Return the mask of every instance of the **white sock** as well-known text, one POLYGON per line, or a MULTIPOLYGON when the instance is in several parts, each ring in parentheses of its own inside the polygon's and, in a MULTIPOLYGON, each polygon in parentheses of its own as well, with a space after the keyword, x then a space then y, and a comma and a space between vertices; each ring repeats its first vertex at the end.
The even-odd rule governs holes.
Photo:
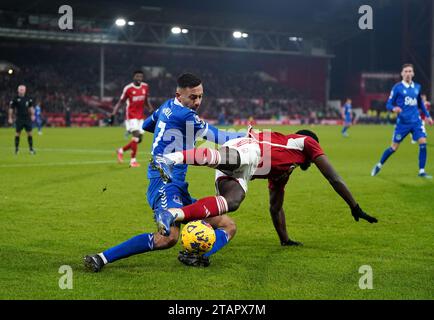
POLYGON ((106 258, 103 253, 99 253, 98 255, 100 256, 104 263, 105 264, 109 263, 108 262, 106 258))
POLYGON ((183 210, 178 208, 173 208, 168 210, 175 218, 175 221, 183 221, 185 217, 183 210))
POLYGON ((119 153, 123 154, 124 153, 123 148, 119 148, 118 151, 119 153))
POLYGON ((182 152, 175 152, 173 153, 165 154, 164 156, 169 159, 173 161, 174 161, 175 165, 182 164, 184 163, 184 156, 182 152))
POLYGON ((220 153, 216 150, 210 149, 211 154, 211 158, 210 163, 208 166, 209 167, 214 168, 221 164, 221 157, 220 153))
POLYGON ((419 170, 419 174, 425 173, 425 169, 424 168, 419 170))
POLYGON ((382 168, 382 164, 380 163, 379 163, 376 165, 380 168, 382 168))
POLYGON ((130 162, 133 163, 131 162, 136 162, 136 158, 131 158, 130 162))

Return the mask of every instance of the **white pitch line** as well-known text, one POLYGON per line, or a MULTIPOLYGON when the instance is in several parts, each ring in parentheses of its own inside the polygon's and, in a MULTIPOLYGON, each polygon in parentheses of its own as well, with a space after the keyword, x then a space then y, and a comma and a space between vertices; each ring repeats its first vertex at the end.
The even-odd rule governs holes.
POLYGON ((33 167, 54 166, 60 166, 81 165, 85 165, 106 164, 114 164, 117 162, 113 160, 102 160, 100 161, 81 161, 59 162, 54 162, 40 163, 18 164, 8 164, 0 165, 0 168, 6 168, 25 167, 33 167))

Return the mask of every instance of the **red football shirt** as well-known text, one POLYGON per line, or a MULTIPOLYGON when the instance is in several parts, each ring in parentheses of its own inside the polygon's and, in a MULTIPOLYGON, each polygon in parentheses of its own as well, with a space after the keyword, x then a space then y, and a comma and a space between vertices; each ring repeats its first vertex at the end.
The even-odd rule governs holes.
POLYGON ((149 88, 147 84, 142 82, 139 86, 135 86, 133 82, 124 87, 121 97, 121 101, 126 101, 127 105, 126 110, 126 120, 135 119, 140 119, 138 120, 144 119, 144 108, 145 102, 149 93, 149 88))
POLYGON ((295 134, 286 135, 276 132, 265 132, 255 133, 250 130, 250 137, 256 140, 259 144, 261 151, 261 163, 253 178, 265 178, 269 180, 269 188, 283 188, 288 180, 291 171, 296 166, 306 162, 311 162, 319 156, 324 155, 324 153, 318 142, 311 137, 295 134), (271 169, 267 172, 267 169, 262 173, 260 171, 268 167, 271 169))

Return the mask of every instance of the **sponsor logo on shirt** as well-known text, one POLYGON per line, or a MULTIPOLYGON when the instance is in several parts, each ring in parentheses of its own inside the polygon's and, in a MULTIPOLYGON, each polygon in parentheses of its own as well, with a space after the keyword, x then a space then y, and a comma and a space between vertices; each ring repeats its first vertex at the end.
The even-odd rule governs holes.
POLYGON ((408 96, 405 97, 405 102, 404 102, 406 106, 417 106, 417 100, 416 98, 412 98, 408 96))
POLYGON ((145 100, 145 96, 133 96, 132 99, 133 102, 139 101, 143 101, 145 100))

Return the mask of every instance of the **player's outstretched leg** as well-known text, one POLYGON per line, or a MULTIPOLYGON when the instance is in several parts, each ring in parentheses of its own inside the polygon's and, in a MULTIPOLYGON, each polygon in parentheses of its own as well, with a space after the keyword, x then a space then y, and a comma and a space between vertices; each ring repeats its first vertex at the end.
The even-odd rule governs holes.
POLYGON ((171 237, 165 237, 157 233, 145 233, 134 237, 124 242, 102 252, 98 254, 86 255, 84 258, 84 266, 90 271, 95 272, 99 272, 106 264, 115 262, 115 261, 126 258, 130 256, 156 250, 160 250, 169 248, 173 246, 177 243, 179 232, 179 227, 174 225, 171 229, 171 237))
POLYGON ((237 150, 233 148, 223 147, 218 150, 207 148, 197 148, 161 155, 157 155, 153 160, 153 165, 159 169, 163 179, 169 181, 173 178, 172 176, 173 166, 180 164, 187 164, 197 166, 207 166, 215 169, 232 171, 239 168, 241 164, 240 156, 237 150))
POLYGON ((30 154, 34 155, 35 154, 36 154, 35 150, 33 148, 33 138, 30 132, 30 135, 28 132, 28 143, 30 154))
POLYGON ((347 130, 348 132, 349 126, 347 126, 345 125, 342 130, 342 132, 341 130, 342 136, 347 137, 349 136, 347 130))
POLYGON ((398 145, 394 145, 385 150, 380 160, 380 162, 375 165, 371 172, 371 176, 376 176, 380 171, 382 167, 387 160, 397 149, 398 145))
POLYGON ((14 142, 15 146, 15 154, 18 154, 19 150, 20 135, 17 132, 17 136, 16 134, 14 142))
POLYGON ((136 157, 137 152, 138 148, 138 144, 140 143, 142 139, 142 135, 139 133, 141 132, 136 130, 132 132, 133 135, 131 145, 131 158, 129 166, 130 168, 139 167, 140 167, 140 164, 137 162, 136 157))

